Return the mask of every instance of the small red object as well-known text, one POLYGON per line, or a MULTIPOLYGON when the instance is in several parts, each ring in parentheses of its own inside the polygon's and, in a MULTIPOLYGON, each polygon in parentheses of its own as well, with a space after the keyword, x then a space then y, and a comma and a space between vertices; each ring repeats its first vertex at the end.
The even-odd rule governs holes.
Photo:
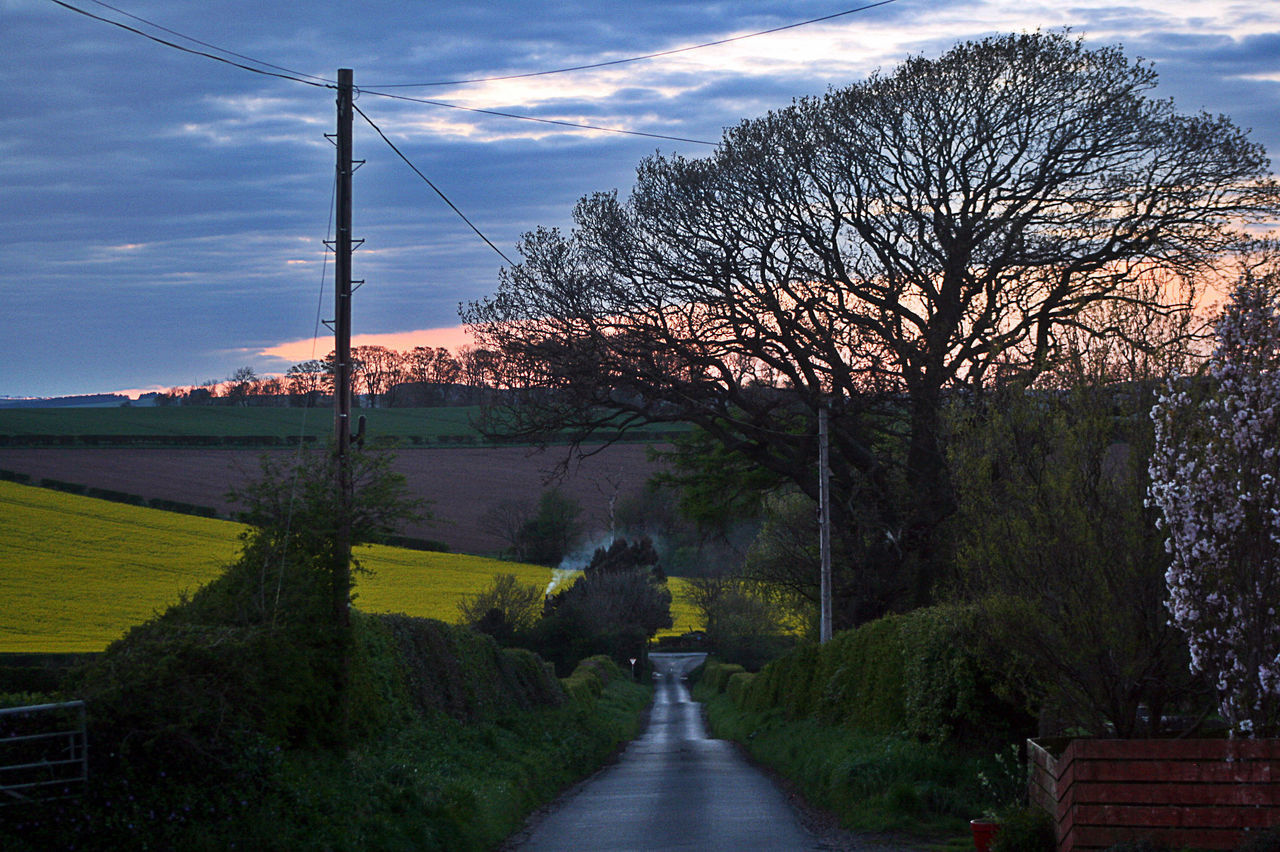
POLYGON ((1000 828, 1000 823, 987 819, 975 819, 970 821, 976 852, 989 852, 992 841, 1000 828))

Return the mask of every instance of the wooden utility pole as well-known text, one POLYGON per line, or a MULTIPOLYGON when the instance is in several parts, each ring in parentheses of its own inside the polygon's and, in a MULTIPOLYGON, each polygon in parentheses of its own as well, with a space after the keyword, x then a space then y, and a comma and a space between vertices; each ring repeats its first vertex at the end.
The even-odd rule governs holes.
POLYGON ((820 644, 832 639, 832 571, 830 521, 831 516, 830 503, 829 433, 828 428, 829 408, 825 399, 818 409, 819 464, 819 520, 821 575, 820 588, 820 644))
POLYGON ((337 94, 336 171, 335 297, 334 434, 335 472, 338 512, 332 580, 332 600, 335 622, 340 628, 350 625, 349 604, 353 482, 350 457, 351 445, 352 372, 351 365, 352 231, 352 177, 353 69, 339 69, 337 94))

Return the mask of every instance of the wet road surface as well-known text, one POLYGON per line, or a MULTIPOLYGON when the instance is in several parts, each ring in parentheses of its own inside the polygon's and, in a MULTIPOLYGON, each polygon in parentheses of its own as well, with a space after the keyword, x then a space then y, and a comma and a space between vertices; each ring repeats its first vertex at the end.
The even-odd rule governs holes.
POLYGON ((748 764, 729 742, 707 737, 699 705, 692 701, 682 677, 701 662, 702 654, 654 654, 650 655, 655 667, 655 698, 648 726, 642 736, 630 744, 617 762, 577 789, 528 830, 527 836, 508 848, 529 852, 573 852, 699 850, 790 852, 823 848, 813 836, 804 829, 782 793, 769 778, 748 764))

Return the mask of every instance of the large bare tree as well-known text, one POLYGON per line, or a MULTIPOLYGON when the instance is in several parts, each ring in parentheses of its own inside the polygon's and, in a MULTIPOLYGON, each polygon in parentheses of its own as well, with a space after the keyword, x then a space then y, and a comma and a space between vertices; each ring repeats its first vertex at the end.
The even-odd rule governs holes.
POLYGON ((532 436, 567 428, 620 427, 654 421, 692 421, 724 444, 817 495, 813 410, 830 404, 834 489, 868 537, 867 559, 899 559, 923 595, 941 558, 936 530, 954 506, 940 435, 940 411, 949 391, 1013 374, 1028 382, 1055 363, 1064 335, 1119 333, 1084 322, 1104 303, 1135 304, 1157 317, 1190 308, 1179 282, 1198 274, 1238 240, 1241 226, 1275 216, 1280 196, 1264 151, 1226 117, 1179 114, 1170 101, 1153 99, 1156 72, 1113 47, 1094 49, 1064 34, 1034 32, 960 44, 937 59, 921 58, 730 128, 713 155, 701 159, 656 155, 643 161, 629 199, 602 192, 579 201, 572 234, 541 228, 522 237, 522 262, 503 271, 496 295, 468 305, 462 313, 483 347, 503 352, 503 362, 537 376, 538 391, 506 412, 505 428, 532 436))

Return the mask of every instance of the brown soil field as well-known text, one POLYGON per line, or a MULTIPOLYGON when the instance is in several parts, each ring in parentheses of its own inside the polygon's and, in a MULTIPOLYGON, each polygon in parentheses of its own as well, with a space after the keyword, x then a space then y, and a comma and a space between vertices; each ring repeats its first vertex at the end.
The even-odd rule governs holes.
MULTIPOLYGON (((505 546, 501 538, 483 529, 479 519, 489 508, 505 500, 523 500, 533 504, 544 489, 556 484, 583 506, 582 520, 588 533, 607 530, 609 501, 639 491, 659 467, 647 459, 647 446, 639 444, 617 444, 570 465, 558 480, 549 480, 558 464, 566 459, 567 449, 554 447, 540 453, 526 448, 398 449, 394 467, 406 476, 412 494, 430 501, 434 522, 414 525, 402 531, 407 536, 444 541, 455 552, 492 556, 505 546)), ((219 450, 78 448, 72 449, 0 449, 0 469, 26 474, 36 481, 47 478, 138 495, 213 507, 226 516, 235 508, 226 501, 226 492, 257 475, 260 451, 219 450)))

